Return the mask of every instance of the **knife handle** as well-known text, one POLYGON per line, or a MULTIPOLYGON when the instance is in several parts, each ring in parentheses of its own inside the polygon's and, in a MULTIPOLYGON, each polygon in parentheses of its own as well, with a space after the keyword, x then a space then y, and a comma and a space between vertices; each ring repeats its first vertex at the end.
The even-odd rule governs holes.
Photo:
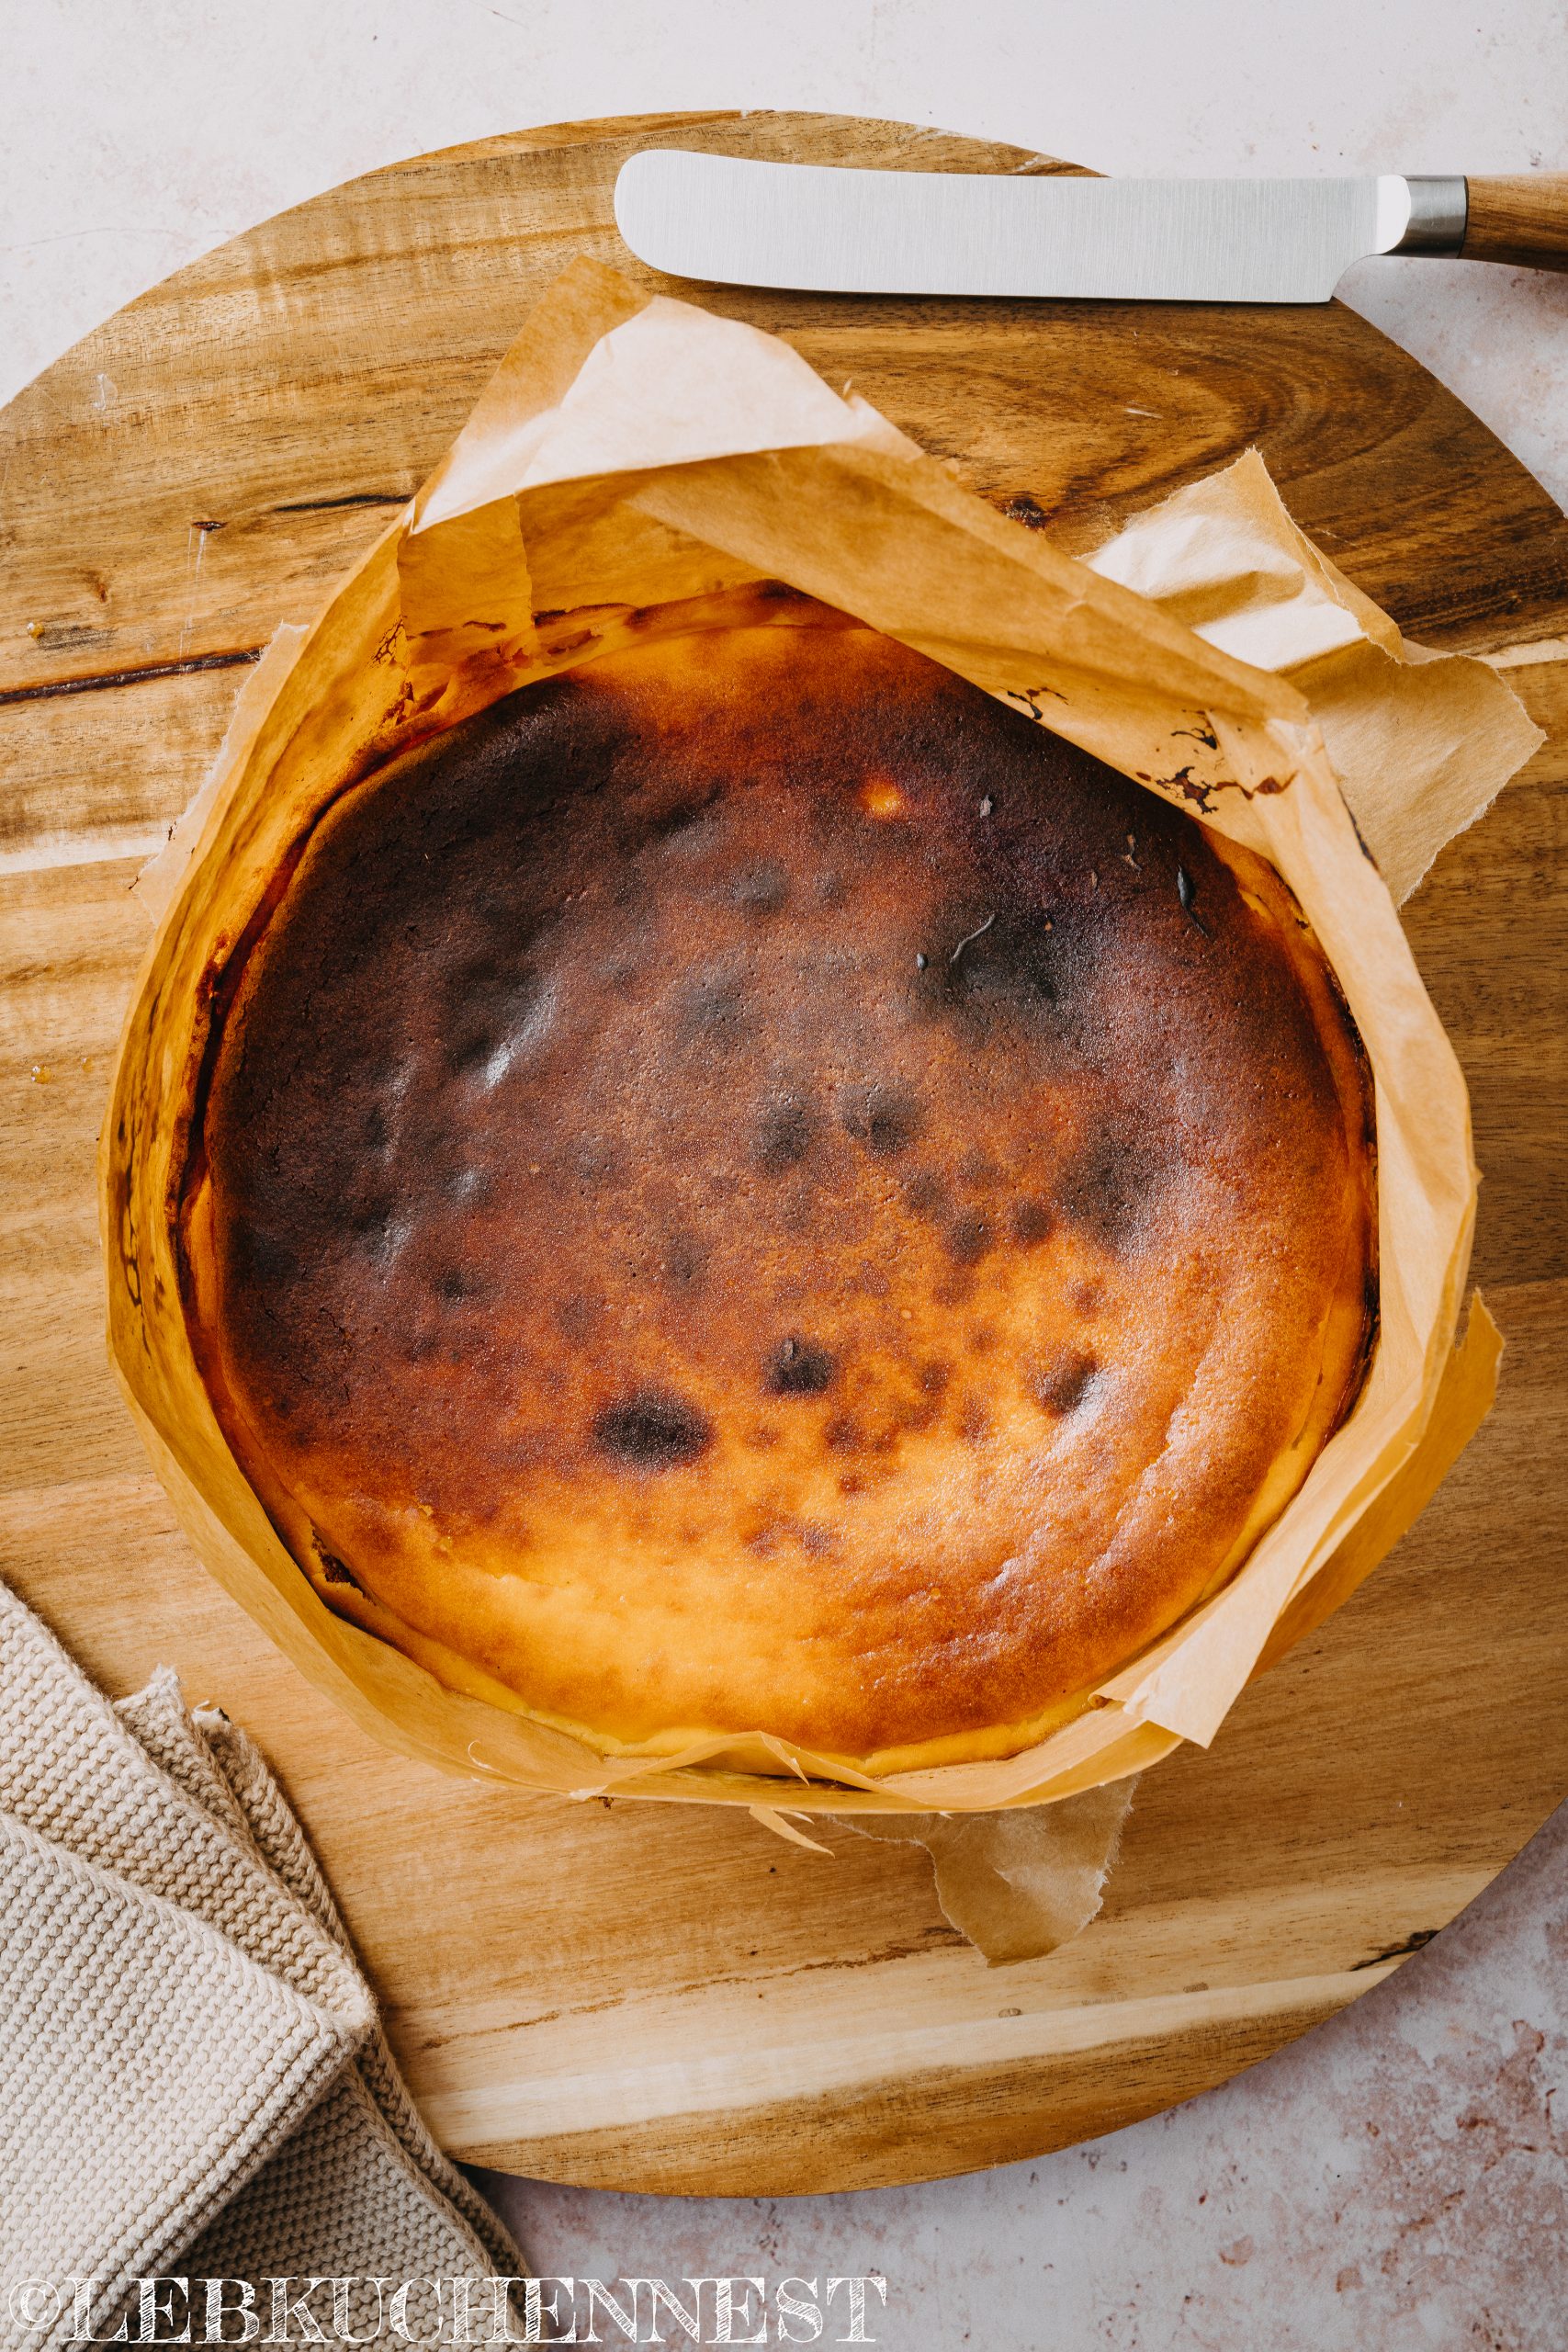
POLYGON ((1460 254, 1465 257, 1562 272, 1568 270, 1568 174, 1533 174, 1469 178, 1467 218, 1460 254))

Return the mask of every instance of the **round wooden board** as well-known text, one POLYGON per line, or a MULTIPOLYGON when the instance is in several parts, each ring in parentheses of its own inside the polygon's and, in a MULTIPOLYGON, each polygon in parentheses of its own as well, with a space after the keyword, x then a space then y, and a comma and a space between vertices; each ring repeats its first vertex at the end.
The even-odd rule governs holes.
POLYGON ((1416 636, 1432 644, 1533 648, 1509 673, 1551 740, 1483 823, 1451 845, 1406 915, 1419 959, 1470 1075, 1485 1186, 1475 1269, 1510 1342, 1499 1409, 1411 1537, 1346 1610, 1245 1695, 1211 1753, 1185 1752, 1145 1778, 1101 1917, 1050 1960, 994 1972, 943 1924, 922 1857, 835 1833, 836 1861, 794 1850, 731 1811, 558 1803, 452 1779, 376 1748, 290 1668, 195 1564, 144 1462, 105 1363, 92 1159, 109 1059, 146 932, 127 888, 216 750, 242 668, 284 618, 302 618, 413 489, 457 427, 537 288, 576 253, 631 264, 610 224, 613 178, 629 151, 654 141, 908 168, 1061 169, 1012 152, 875 122, 757 116, 671 118, 530 132, 400 164, 278 218, 167 281, 68 354, 1 416, 0 1178, 7 1306, 0 1390, 0 1565, 95 1675, 118 1692, 166 1659, 262 1738, 314 1839, 384 2004, 393 2044, 434 2129, 462 2158, 561 2179, 662 2191, 787 2193, 918 2179, 1030 2154, 1128 2122, 1226 2078, 1373 1985, 1487 1883, 1568 1787, 1568 1607, 1555 1465, 1566 1447, 1562 947, 1550 859, 1568 807, 1568 524, 1506 450, 1413 362, 1349 311, 880 301, 725 291, 695 298, 785 334, 836 386, 847 380, 994 500, 1067 543, 1258 443, 1301 523, 1416 636))

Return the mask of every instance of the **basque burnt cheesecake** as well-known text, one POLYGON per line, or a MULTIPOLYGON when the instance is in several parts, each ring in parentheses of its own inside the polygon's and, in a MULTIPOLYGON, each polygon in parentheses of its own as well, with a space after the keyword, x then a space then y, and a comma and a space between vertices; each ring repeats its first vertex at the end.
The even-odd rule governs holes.
POLYGON ((321 1599, 461 1688, 618 1751, 671 1752, 702 1735, 761 1731, 874 1770, 1014 1753, 1231 1574, 1295 1491, 1359 1389, 1375 1311, 1373 1142, 1365 1059, 1336 983, 1288 890, 1267 864, 943 669, 821 608, 780 605, 788 620, 652 640, 518 692, 346 789, 314 827, 255 932, 215 1045, 181 1222, 188 1320, 218 1419, 245 1476, 321 1599))

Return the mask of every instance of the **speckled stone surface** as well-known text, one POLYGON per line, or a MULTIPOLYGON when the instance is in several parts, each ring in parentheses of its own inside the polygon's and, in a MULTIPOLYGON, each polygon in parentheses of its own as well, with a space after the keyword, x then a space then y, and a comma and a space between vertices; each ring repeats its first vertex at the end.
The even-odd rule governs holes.
MULTIPOLYGON (((1568 168, 1568 13, 1559 1, 1335 0, 1261 13, 1237 0, 1132 0, 1098 11, 1069 0, 800 0, 774 12, 726 0, 281 0, 244 12, 227 0, 150 0, 113 11, 92 0, 0 0, 7 134, 0 152, 0 401, 113 309, 184 261, 290 203, 393 158, 531 123, 691 106, 796 106, 897 117, 1039 146, 1116 174, 1568 168)), ((489 2184, 544 2270, 578 2276, 882 2275, 886 2316, 871 2299, 866 2335, 897 2352, 1564 2352, 1568 2320, 1568 1817, 1559 1817, 1458 1923, 1354 2008, 1280 2056, 1193 2105, 1088 2147, 961 2182, 790 2203, 650 2200, 515 2182, 489 2184)), ((1568 501, 1568 280, 1472 265, 1360 264, 1341 292, 1466 399, 1560 499, 1568 501)), ((841 2296, 821 2340, 845 2332, 841 2296)))

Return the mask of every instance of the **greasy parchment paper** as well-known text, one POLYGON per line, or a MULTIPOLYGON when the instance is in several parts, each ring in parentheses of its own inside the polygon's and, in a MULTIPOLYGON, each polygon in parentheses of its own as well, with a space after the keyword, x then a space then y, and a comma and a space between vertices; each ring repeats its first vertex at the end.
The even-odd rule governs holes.
MULTIPOLYGON (((1391 625, 1295 532, 1255 458, 1172 500, 1081 563, 990 509, 855 396, 837 395, 783 342, 578 264, 544 295, 436 473, 306 630, 281 634, 245 688, 215 771, 142 887, 161 922, 124 1036, 100 1164, 111 1351, 127 1396, 184 1525, 208 1565, 305 1672, 387 1742, 449 1767, 560 1792, 746 1804, 781 1828, 786 1813, 952 1815, 1051 1804, 1127 1779, 1187 1739, 1207 1744, 1250 1674, 1341 1600, 1409 1523, 1488 1407, 1495 1376, 1496 1334, 1481 1307, 1454 1348, 1476 1195, 1463 1082, 1406 947, 1388 888, 1356 835, 1325 741, 1331 743, 1371 852, 1404 885, 1484 806, 1540 739, 1504 684, 1481 662, 1412 659, 1391 625), (730 591, 777 578, 916 647, 1272 859, 1294 890, 1340 978, 1373 1065, 1379 1139, 1381 1334, 1363 1395, 1296 1498, 1228 1586, 1103 1686, 1078 1717, 1015 1758, 871 1778, 852 1758, 812 1756, 764 1733, 716 1735, 672 1758, 615 1753, 443 1687, 410 1659, 327 1611, 282 1545, 226 1448, 196 1369, 178 1295, 172 1224, 216 985, 280 859, 345 780, 529 680, 597 657, 653 628, 722 625, 730 591)), ((1098 1865, 1063 1812, 1064 1868, 1096 1884, 1053 1916, 1097 1906, 1111 1833, 1100 1832, 1098 1865)))

